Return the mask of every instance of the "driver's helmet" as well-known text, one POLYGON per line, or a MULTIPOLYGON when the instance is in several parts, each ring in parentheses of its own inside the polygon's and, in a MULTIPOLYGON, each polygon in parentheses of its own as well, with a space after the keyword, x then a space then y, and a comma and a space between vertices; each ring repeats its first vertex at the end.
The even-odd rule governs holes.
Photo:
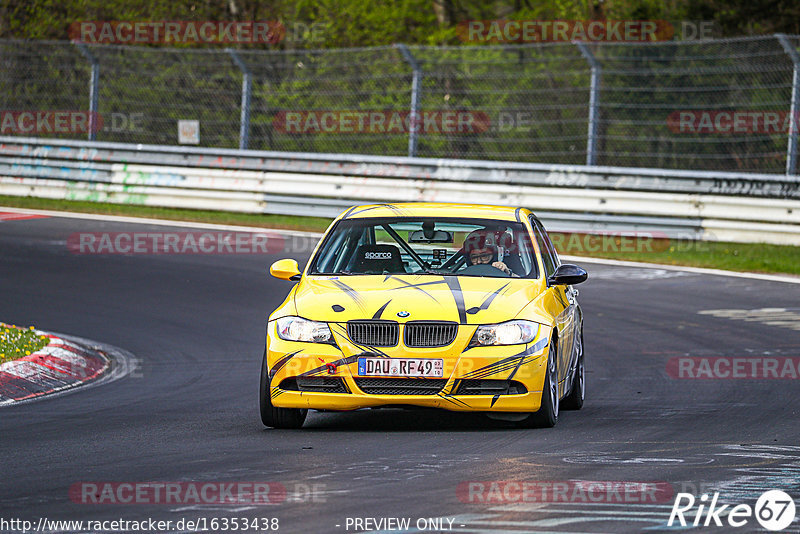
POLYGON ((483 251, 487 254, 492 253, 491 259, 488 263, 492 263, 498 261, 498 233, 487 229, 479 229, 470 233, 465 240, 463 246, 464 255, 466 259, 467 265, 473 265, 470 255, 477 251, 483 251))

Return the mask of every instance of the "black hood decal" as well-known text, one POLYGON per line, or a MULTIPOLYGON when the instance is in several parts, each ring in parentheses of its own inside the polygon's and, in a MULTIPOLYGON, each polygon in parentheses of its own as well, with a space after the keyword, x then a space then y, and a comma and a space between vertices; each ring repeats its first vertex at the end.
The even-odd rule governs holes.
POLYGON ((462 324, 468 324, 466 316, 464 299, 462 291, 457 277, 445 277, 444 281, 448 286, 453 296, 458 311, 459 321, 462 324))
POLYGON ((359 293, 354 289, 343 282, 339 280, 330 280, 334 285, 346 293, 348 296, 352 298, 355 303, 360 307, 362 306, 362 299, 359 293))
POLYGON ((492 301, 504 290, 508 287, 509 283, 506 283, 505 285, 493 292, 489 294, 483 302, 477 307, 473 307, 465 312, 472 315, 478 313, 479 311, 488 309, 492 301))
POLYGON ((401 287, 390 288, 389 291, 411 288, 421 292, 435 302, 439 302, 435 297, 423 289, 420 288, 423 286, 445 284, 446 280, 441 280, 431 281, 414 284, 390 274, 385 276, 384 283, 390 279, 393 279, 397 282, 404 285, 401 287))
POLYGON ((388 301, 376 311, 372 318, 374 320, 380 319, 382 314, 390 303, 391 299, 388 301))

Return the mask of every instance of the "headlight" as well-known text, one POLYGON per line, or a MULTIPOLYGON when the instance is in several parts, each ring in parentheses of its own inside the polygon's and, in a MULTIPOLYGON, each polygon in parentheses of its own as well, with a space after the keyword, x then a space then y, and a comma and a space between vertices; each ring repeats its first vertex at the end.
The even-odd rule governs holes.
POLYGON ((312 321, 300 317, 292 316, 288 316, 276 319, 278 337, 285 340, 292 341, 310 342, 319 343, 329 343, 333 341, 331 333, 327 323, 312 321))
POLYGON ((479 326, 469 345, 474 346, 511 345, 528 343, 533 341, 537 336, 539 329, 539 325, 533 322, 524 320, 515 320, 497 324, 479 326))

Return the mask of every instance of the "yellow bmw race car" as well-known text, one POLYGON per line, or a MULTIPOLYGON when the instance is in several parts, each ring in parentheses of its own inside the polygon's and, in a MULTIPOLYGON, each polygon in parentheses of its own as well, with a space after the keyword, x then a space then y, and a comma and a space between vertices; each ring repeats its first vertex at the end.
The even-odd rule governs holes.
POLYGON ((572 286, 587 279, 586 270, 561 262, 540 220, 523 208, 428 203, 366 205, 350 208, 332 223, 301 273, 295 260, 278 260, 269 269, 274 277, 298 282, 268 319, 265 350, 260 383, 260 416, 267 427, 300 428, 309 410, 352 410, 370 407, 413 406, 488 413, 490 417, 518 422, 523 426, 553 427, 557 421, 560 409, 579 409, 583 405, 585 388, 582 313, 572 286))

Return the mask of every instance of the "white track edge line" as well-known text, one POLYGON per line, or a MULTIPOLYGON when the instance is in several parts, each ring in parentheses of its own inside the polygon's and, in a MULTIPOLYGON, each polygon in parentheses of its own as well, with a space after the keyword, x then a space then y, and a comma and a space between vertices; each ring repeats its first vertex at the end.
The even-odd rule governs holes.
POLYGON ((50 210, 41 210, 0 206, 0 210, 25 214, 92 220, 133 223, 138 224, 150 224, 162 226, 168 226, 190 228, 199 228, 232 231, 240 231, 252 233, 267 232, 283 232, 306 237, 322 237, 322 233, 262 227, 218 224, 187 221, 180 221, 139 217, 133 217, 99 214, 95 214, 50 210))
POLYGON ((760 273, 742 272, 730 271, 718 269, 662 264, 617 260, 566 255, 562 255, 560 258, 570 261, 577 261, 617 266, 634 267, 666 270, 711 275, 779 282, 795 284, 800 284, 800 277, 795 277, 788 275, 776 275, 760 273))

